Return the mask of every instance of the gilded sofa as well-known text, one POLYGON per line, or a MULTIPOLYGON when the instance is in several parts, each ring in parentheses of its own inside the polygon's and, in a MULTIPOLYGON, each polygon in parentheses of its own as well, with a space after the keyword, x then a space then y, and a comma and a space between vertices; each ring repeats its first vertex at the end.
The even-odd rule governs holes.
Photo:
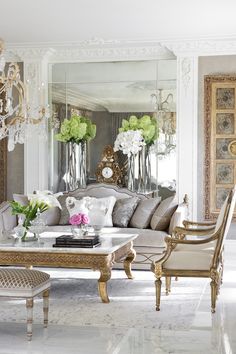
MULTIPOLYGON (((186 199, 182 204, 178 205, 172 201, 172 214, 167 219, 167 215, 155 216, 154 214, 157 208, 147 211, 151 214, 145 216, 146 221, 144 229, 140 222, 147 210, 149 204, 161 206, 159 198, 151 198, 150 196, 130 191, 126 188, 122 188, 109 184, 101 184, 96 183, 88 185, 85 189, 79 189, 69 192, 64 192, 62 198, 71 197, 78 199, 85 197, 90 197, 101 198, 113 196, 119 201, 129 198, 139 198, 140 202, 133 215, 127 227, 103 227, 103 233, 108 235, 111 233, 121 233, 138 234, 137 238, 134 242, 134 247, 137 255, 132 267, 134 269, 149 269, 156 254, 162 254, 166 246, 164 240, 167 235, 172 233, 172 230, 177 226, 182 226, 182 222, 187 216, 188 211, 186 199), (157 218, 162 225, 161 230, 157 230, 152 225, 157 218), (131 227, 135 225, 139 227, 131 227)), ((8 202, 4 202, 0 208, 0 229, 2 237, 6 234, 5 230, 11 230, 17 225, 17 221, 16 217, 11 215, 11 209, 8 202)), ((53 231, 67 231, 70 225, 60 225, 60 211, 54 209, 47 211, 48 226, 48 230, 53 231)), ((119 268, 121 265, 115 265, 119 268)))

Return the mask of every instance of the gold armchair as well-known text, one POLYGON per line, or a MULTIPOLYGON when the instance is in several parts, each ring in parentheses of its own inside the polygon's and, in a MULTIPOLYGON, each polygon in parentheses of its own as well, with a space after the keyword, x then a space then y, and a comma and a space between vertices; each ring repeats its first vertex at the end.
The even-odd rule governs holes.
POLYGON ((160 311, 161 286, 162 284, 161 277, 166 276, 166 293, 170 292, 171 277, 202 277, 211 279, 211 310, 215 313, 216 300, 222 280, 223 272, 223 251, 224 241, 229 229, 235 205, 236 197, 235 187, 229 194, 222 207, 214 227, 208 228, 206 234, 202 233, 207 230, 200 229, 193 231, 193 229, 179 227, 175 229, 174 237, 166 237, 167 248, 163 257, 153 263, 151 268, 155 275, 156 279, 155 283, 156 287, 156 310, 160 311), (187 240, 185 236, 189 235, 204 236, 204 238, 187 240))

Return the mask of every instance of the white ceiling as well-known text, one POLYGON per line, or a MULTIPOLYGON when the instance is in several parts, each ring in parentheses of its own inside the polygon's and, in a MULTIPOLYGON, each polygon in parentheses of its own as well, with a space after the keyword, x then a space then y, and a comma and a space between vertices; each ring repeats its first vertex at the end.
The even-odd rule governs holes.
POLYGON ((61 43, 78 42, 95 38, 129 40, 150 40, 183 39, 205 37, 219 37, 236 35, 236 0, 230 0, 124 0, 0 0, 1 17, 0 26, 0 36, 8 43, 34 43, 56 42, 61 43))

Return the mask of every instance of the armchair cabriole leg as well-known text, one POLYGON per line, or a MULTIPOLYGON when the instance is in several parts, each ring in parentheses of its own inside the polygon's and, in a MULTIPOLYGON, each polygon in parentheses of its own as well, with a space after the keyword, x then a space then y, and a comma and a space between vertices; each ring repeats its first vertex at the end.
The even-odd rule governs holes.
POLYGON ((210 284, 211 286, 211 312, 214 313, 215 313, 216 302, 217 294, 217 287, 218 285, 216 281, 214 280, 212 280, 210 284))
POLYGON ((49 302, 49 289, 43 292, 43 307, 44 323, 44 327, 45 329, 48 325, 48 318, 49 302))
POLYGON ((161 278, 159 278, 155 281, 156 291, 156 311, 160 311, 160 305, 161 291, 161 287, 162 283, 161 278))
POLYGON ((165 278, 166 284, 166 295, 170 295, 169 294, 171 290, 171 277, 170 276, 166 276, 165 278))
POLYGON ((27 335, 28 341, 31 341, 32 337, 32 332, 33 316, 33 298, 27 298, 26 300, 27 316, 27 335))

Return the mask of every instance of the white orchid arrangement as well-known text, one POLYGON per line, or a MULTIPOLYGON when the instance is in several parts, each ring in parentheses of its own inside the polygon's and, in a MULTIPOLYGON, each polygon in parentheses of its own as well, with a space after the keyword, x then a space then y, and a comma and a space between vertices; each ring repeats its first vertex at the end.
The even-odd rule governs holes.
POLYGON ((118 135, 114 144, 114 151, 122 151, 122 153, 128 155, 128 156, 135 155, 142 149, 142 147, 146 145, 141 130, 127 130, 129 131, 120 132, 118 135))

